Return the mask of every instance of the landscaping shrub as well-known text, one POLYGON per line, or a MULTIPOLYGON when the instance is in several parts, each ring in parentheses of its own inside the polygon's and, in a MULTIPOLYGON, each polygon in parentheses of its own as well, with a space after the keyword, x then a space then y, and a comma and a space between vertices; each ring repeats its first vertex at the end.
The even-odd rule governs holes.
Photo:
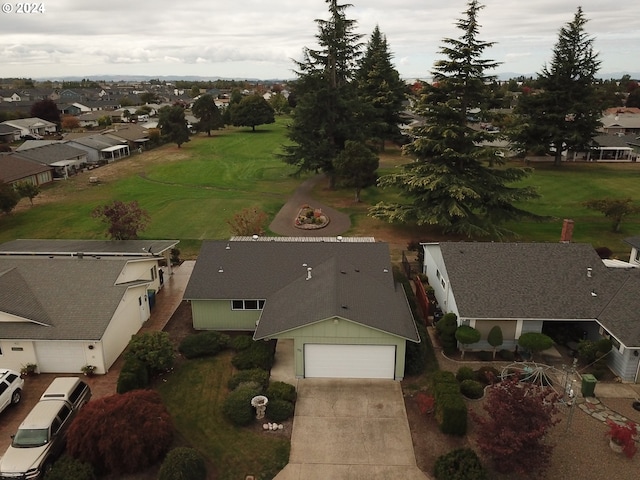
POLYGON ((484 351, 478 351, 477 354, 479 360, 488 362, 493 360, 493 356, 492 352, 482 350, 484 351))
POLYGON ((126 354, 126 358, 136 358, 146 365, 150 374, 152 375, 166 371, 173 367, 175 356, 172 344, 168 333, 160 331, 141 333, 133 337, 129 343, 126 354))
POLYGON ((261 392, 265 391, 269 383, 269 374, 267 371, 260 369, 251 369, 247 370, 242 370, 233 375, 228 382, 228 387, 230 390, 234 390, 244 383, 254 383, 260 386, 259 387, 261 392))
POLYGON ((80 410, 69 428, 67 438, 67 451, 73 457, 94 466, 99 472, 112 472, 116 474, 133 473, 143 470, 156 463, 165 456, 173 441, 174 429, 171 418, 158 392, 151 390, 136 390, 122 394, 116 394, 90 401, 80 410))
POLYGON ((96 478, 91 465, 66 455, 64 455, 54 463, 52 469, 45 475, 44 480, 67 480, 71 479, 76 480, 93 480, 96 478))
POLYGON ((130 357, 125 360, 117 381, 116 392, 122 394, 134 390, 147 388, 149 385, 149 375, 146 365, 134 357, 130 357))
POLYGON ((515 359, 515 354, 513 351, 505 349, 501 349, 498 354, 501 359, 507 361, 514 361, 515 359))
POLYGON ((438 370, 433 372, 429 379, 430 387, 433 390, 437 384, 444 383, 449 383, 458 384, 455 375, 451 372, 442 370, 438 370))
POLYGON ((476 380, 471 379, 467 379, 462 381, 460 385, 460 392, 466 397, 470 399, 477 399, 481 398, 484 394, 484 385, 476 380))
POLYGON ((433 388, 434 397, 437 403, 442 396, 453 394, 460 394, 460 384, 456 382, 457 383, 441 383, 435 386, 434 390, 433 388))
POLYGON ((296 390, 294 386, 290 384, 283 382, 275 381, 270 383, 267 389, 266 395, 270 402, 277 399, 279 400, 283 400, 288 402, 295 403, 297 396, 296 390))
POLYGON ((499 380, 500 372, 496 368, 489 366, 483 366, 478 369, 475 373, 474 379, 485 385, 492 384, 499 380))
POLYGON ((215 355, 228 346, 230 339, 228 335, 214 331, 207 331, 186 337, 179 345, 178 350, 181 353, 188 359, 215 355))
POLYGON ((239 370, 244 370, 258 368, 266 370, 270 370, 273 364, 274 353, 273 344, 268 342, 261 341, 255 342, 247 349, 239 351, 232 359, 232 364, 239 370))
POLYGON ((232 391, 224 401, 222 411, 226 418, 232 423, 237 426, 244 426, 249 424, 255 419, 255 413, 254 409, 251 405, 251 399, 255 396, 261 393, 258 389, 248 385, 242 385, 232 391))
POLYGON ((192 448, 183 447, 179 447, 170 451, 167 455, 161 466, 159 473, 158 480, 205 480, 207 476, 206 464, 201 454, 196 450, 192 448))
POLYGON ((488 480, 488 475, 479 458, 475 452, 468 448, 460 448, 440 456, 436 461, 434 468, 434 475, 436 480, 488 480))
POLYGON ((288 401, 279 399, 275 398, 277 399, 272 400, 270 399, 266 409, 266 416, 274 422, 281 422, 286 420, 292 417, 294 412, 294 404, 288 401))
POLYGON ((475 375, 474 371, 471 367, 465 366, 461 366, 458 370, 456 374, 456 380, 459 382, 470 379, 474 379, 475 375))
POLYGON ((449 354, 454 353, 457 349, 457 341, 455 335, 457 328, 457 316, 453 313, 446 313, 436 324, 436 332, 438 333, 443 350, 445 354, 449 354))
POLYGON ((231 338, 229 345, 233 350, 238 351, 245 350, 251 347, 254 341, 251 336, 245 335, 241 335, 231 338))
POLYGON ((464 436, 467 431, 467 407, 462 396, 459 392, 457 393, 441 394, 436 400, 436 418, 438 421, 441 432, 449 435, 464 436))
POLYGON ((503 344, 503 334, 502 330, 499 325, 494 325, 487 335, 487 341, 493 348, 493 358, 495 358, 497 348, 503 344))

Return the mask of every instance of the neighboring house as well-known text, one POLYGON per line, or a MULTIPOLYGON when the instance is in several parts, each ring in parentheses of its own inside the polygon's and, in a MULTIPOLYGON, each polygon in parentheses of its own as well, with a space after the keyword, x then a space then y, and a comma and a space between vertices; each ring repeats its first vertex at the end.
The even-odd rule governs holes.
POLYGON ((135 124, 128 124, 126 125, 117 125, 110 129, 103 132, 104 134, 122 142, 126 142, 129 146, 130 150, 138 150, 143 148, 149 141, 149 130, 143 127, 135 124))
POLYGON ((640 114, 636 113, 617 113, 613 114, 604 115, 600 120, 602 124, 602 131, 607 134, 639 135, 640 135, 640 114))
POLYGON ((8 120, 1 123, 19 129, 21 136, 30 135, 43 135, 56 133, 57 129, 56 124, 36 117, 30 117, 32 118, 27 118, 12 120, 8 120))
POLYGON ((53 182, 53 168, 24 157, 17 153, 0 153, 0 181, 9 184, 16 184, 22 182, 28 182, 39 186, 48 184, 53 182))
POLYGON ((640 311, 640 269, 629 263, 617 262, 614 269, 605 265, 591 245, 570 243, 503 243, 481 242, 473 243, 424 243, 424 269, 437 301, 444 312, 452 312, 457 315, 459 325, 466 324, 478 329, 483 339, 473 348, 490 349, 486 336, 493 326, 501 326, 504 338, 503 349, 514 349, 521 334, 528 332, 540 332, 559 324, 569 325, 582 332, 590 339, 596 340, 605 336, 611 339, 614 347, 609 357, 609 367, 625 381, 640 382, 640 323, 638 315, 640 311))
POLYGON ((616 134, 614 135, 599 135, 593 138, 593 145, 590 151, 583 154, 583 159, 588 161, 609 162, 629 162, 636 161, 640 148, 640 140, 637 135, 632 135, 616 134))
POLYGON ((97 373, 106 373, 150 315, 152 295, 161 285, 160 265, 166 260, 163 252, 158 255, 146 253, 141 245, 156 246, 159 252, 169 251, 178 241, 113 241, 17 240, 0 246, 0 367, 18 369, 28 363, 36 363, 40 372, 78 374, 84 365, 94 365, 97 373))
POLYGON ((19 152, 22 157, 28 158, 42 164, 54 168, 54 177, 67 179, 69 175, 73 175, 83 168, 87 165, 87 152, 64 143, 50 143, 50 144, 39 146, 34 148, 24 149, 19 152))
POLYGON ((104 112, 100 111, 96 111, 94 112, 90 112, 82 114, 77 117, 81 127, 88 127, 93 128, 99 126, 99 120, 102 118, 108 116, 104 112))
POLYGON ((18 92, 14 91, 1 91, 0 94, 0 100, 4 102, 19 102, 26 99, 27 98, 23 99, 23 98, 18 92))
POLYGON ((388 245, 369 238, 337 238, 237 237, 227 241, 204 241, 184 296, 191 304, 194 329, 201 330, 241 331, 252 332, 255 340, 294 339, 294 372, 296 377, 389 378, 399 380, 404 378, 406 341, 420 342, 416 326, 402 286, 394 281, 388 245))
POLYGON ((629 261, 629 263, 640 266, 640 235, 635 237, 628 238, 625 240, 631 247, 631 251, 629 261))
POLYGON ((111 163, 117 159, 129 156, 130 152, 129 146, 123 140, 119 140, 102 134, 94 134, 78 137, 69 137, 73 139, 67 141, 67 144, 79 149, 86 151, 88 163, 97 164, 106 162, 111 163))
POLYGON ((9 125, 4 124, 0 124, 0 143, 11 143, 20 139, 20 129, 9 125))

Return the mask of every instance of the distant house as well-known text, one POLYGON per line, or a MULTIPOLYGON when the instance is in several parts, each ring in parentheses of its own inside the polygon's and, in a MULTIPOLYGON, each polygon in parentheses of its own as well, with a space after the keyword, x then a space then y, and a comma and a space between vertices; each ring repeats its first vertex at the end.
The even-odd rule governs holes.
POLYGON ((103 132, 106 135, 121 141, 127 142, 129 146, 130 150, 136 150, 144 148, 149 141, 149 130, 136 124, 127 124, 125 125, 117 125, 103 132))
POLYGON ((0 124, 0 143, 11 143, 20 139, 21 131, 19 128, 15 127, 5 124, 0 124))
POLYGON ((493 326, 499 326, 503 332, 505 349, 514 349, 521 334, 528 332, 544 332, 560 325, 581 333, 584 338, 595 340, 605 337, 610 338, 614 347, 609 357, 609 368, 625 381, 640 382, 640 326, 638 314, 640 310, 640 267, 620 261, 610 267, 600 258, 591 245, 570 243, 540 243, 444 242, 424 244, 424 270, 439 305, 444 312, 452 312, 457 315, 459 325, 466 324, 478 329, 483 339, 473 347, 488 350, 487 335, 493 326))
POLYGON ((97 373, 106 373, 126 347, 132 335, 138 332, 150 316, 152 293, 161 289, 163 277, 160 273, 161 263, 166 261, 166 254, 178 241, 112 241, 20 240, 0 245, 0 361, 3 367, 18 369, 28 363, 37 364, 39 372, 79 374, 84 365, 94 365, 97 373), (147 253, 145 247, 156 246, 158 254, 147 253))
POLYGON ((94 134, 78 137, 70 137, 71 139, 67 141, 69 145, 87 152, 87 160, 89 164, 110 163, 120 158, 126 157, 130 155, 130 149, 128 144, 122 140, 118 140, 109 136, 101 134, 94 134))
POLYGON ((53 168, 34 161, 19 154, 14 152, 12 153, 0 153, 0 181, 9 184, 16 184, 22 182, 27 182, 39 186, 50 184, 53 180, 53 168))
POLYGON ((640 135, 640 114, 636 113, 615 113, 603 116, 600 120, 602 124, 602 129, 603 133, 611 135, 617 134, 628 135, 640 135))
POLYGON ((25 118, 13 120, 8 120, 1 123, 19 129, 21 136, 32 135, 43 136, 43 135, 56 133, 57 129, 56 124, 36 117, 32 117, 28 118, 25 118))
POLYGON ((202 330, 242 331, 252 332, 255 340, 278 339, 294 339, 294 374, 299 377, 372 378, 402 379, 404 375, 406 343, 420 340, 403 288, 394 281, 388 245, 369 238, 334 238, 241 237, 225 241, 204 241, 184 296, 191 304, 194 329, 202 330))
POLYGON ((53 168, 54 172, 54 177, 61 178, 67 178, 71 175, 73 175, 86 166, 88 162, 88 156, 86 151, 64 143, 56 143, 58 142, 19 151, 21 156, 53 168))

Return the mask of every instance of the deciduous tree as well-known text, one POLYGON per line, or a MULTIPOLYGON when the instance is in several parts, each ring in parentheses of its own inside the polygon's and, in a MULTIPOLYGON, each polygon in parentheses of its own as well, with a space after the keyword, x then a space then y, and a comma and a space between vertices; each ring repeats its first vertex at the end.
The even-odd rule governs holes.
POLYGON ((69 131, 75 129, 80 128, 80 123, 77 117, 76 117, 72 115, 64 115, 61 120, 61 129, 69 131))
POLYGON ((11 185, 0 181, 0 210, 8 215, 15 207, 20 200, 20 196, 14 187, 11 185))
POLYGON ((29 198, 30 204, 33 205, 33 200, 36 196, 40 194, 41 191, 39 186, 34 183, 25 181, 26 182, 19 182, 15 188, 20 197, 25 198, 29 198))
POLYGON ((98 470, 121 474, 138 472, 161 460, 168 451, 173 441, 174 431, 172 420, 158 393, 153 390, 135 390, 122 394, 117 394, 92 400, 81 409, 68 430, 67 447, 69 454, 75 458, 91 464, 98 470))
POLYGON ((481 333, 476 329, 468 325, 460 325, 455 332, 455 337, 458 342, 462 345, 462 351, 461 358, 464 358, 464 355, 466 347, 471 344, 476 343, 481 340, 481 333))
POLYGON ((536 332, 526 332, 521 335, 518 340, 518 345, 531 353, 533 359, 534 354, 544 351, 552 347, 554 342, 552 338, 542 333, 536 332))
POLYGON ((396 203, 379 203, 370 210, 370 215, 392 222, 439 226, 446 232, 460 233, 472 237, 488 236, 498 238, 510 232, 503 227, 504 222, 534 215, 516 206, 517 202, 536 197, 535 189, 513 186, 514 182, 527 177, 529 170, 520 168, 496 168, 485 164, 496 158, 492 151, 480 145, 491 137, 489 133, 473 129, 468 123, 469 111, 484 104, 487 91, 486 83, 492 77, 485 75, 485 70, 494 68, 498 65, 495 61, 482 58, 484 51, 494 43, 478 40, 478 13, 484 7, 474 0, 469 2, 465 15, 456 25, 462 32, 458 39, 446 38, 440 52, 445 58, 436 62, 433 73, 434 84, 425 86, 415 111, 424 118, 424 124, 413 129, 414 141, 405 147, 405 153, 415 159, 399 171, 379 178, 379 186, 399 188, 403 201, 396 203))
POLYGON ((628 216, 640 213, 640 206, 634 204, 632 198, 621 199, 607 198, 602 199, 593 199, 583 203, 584 206, 592 210, 600 212, 612 221, 612 231, 616 233, 620 232, 620 229, 623 219, 628 216))
POLYGON ((255 207, 248 207, 235 214, 233 218, 227 222, 229 225, 232 233, 239 236, 262 235, 264 232, 267 219, 267 216, 265 212, 255 207))
POLYGON ((206 94, 199 97, 194 103, 192 110, 193 113, 199 120, 197 127, 198 131, 206 132, 208 136, 211 136, 211 130, 221 128, 223 125, 222 116, 218 108, 215 103, 215 99, 210 94, 206 94))
POLYGON ((158 126, 161 132, 163 139, 168 142, 175 142, 181 149, 181 145, 189 141, 189 131, 187 126, 187 122, 185 118, 184 108, 179 105, 161 107, 158 114, 159 121, 158 126))
POLYGON ((60 125, 61 115, 57 105, 53 100, 49 99, 45 99, 36 102, 31 106, 30 113, 32 117, 36 117, 47 121, 55 123, 56 125, 60 125))
POLYGON ((521 128, 513 131, 512 140, 526 150, 542 151, 553 155, 555 165, 560 165, 563 152, 568 150, 577 151, 587 151, 600 126, 601 104, 598 100, 595 78, 601 63, 593 46, 594 39, 585 32, 586 18, 579 6, 573 20, 561 28, 550 64, 543 67, 537 82, 539 89, 528 94, 521 95, 516 111, 522 116, 521 128))
POLYGON ((367 119, 363 115, 364 106, 357 94, 357 89, 352 81, 361 53, 360 35, 354 32, 356 22, 346 17, 346 10, 351 5, 339 5, 336 0, 327 0, 330 16, 328 20, 316 19, 318 27, 317 39, 319 44, 319 49, 304 48, 303 59, 297 62, 297 79, 292 86, 296 104, 293 116, 293 121, 288 130, 288 136, 292 143, 283 147, 282 158, 286 163, 297 166, 299 171, 321 171, 328 175, 331 189, 335 186, 335 175, 334 160, 343 149, 347 140, 363 141, 368 137, 365 133, 367 119))
POLYGON ((375 185, 378 177, 376 173, 379 165, 379 158, 371 149, 361 142, 356 142, 348 140, 345 143, 345 148, 337 156, 334 162, 335 170, 341 184, 347 187, 351 187, 355 189, 355 202, 361 202, 360 195, 362 189, 375 185))
POLYGON ((137 201, 127 203, 115 200, 110 204, 99 206, 93 210, 92 215, 95 218, 99 218, 105 223, 109 224, 108 234, 111 239, 118 240, 128 240, 138 238, 138 233, 145 229, 150 219, 148 212, 140 207, 137 201))
POLYGON ((231 118, 233 126, 244 126, 251 127, 254 132, 257 125, 270 124, 275 122, 274 110, 264 98, 260 95, 255 94, 244 97, 238 104, 231 106, 231 118))
POLYGON ((520 383, 517 379, 510 379, 493 386, 489 389, 487 399, 483 408, 487 415, 482 416, 472 411, 471 415, 474 421, 480 425, 477 430, 479 450, 492 460, 494 468, 499 472, 523 474, 542 473, 548 466, 553 449, 551 445, 544 441, 549 430, 561 420, 555 416, 558 411, 557 405, 558 397, 552 389, 525 382, 520 383))

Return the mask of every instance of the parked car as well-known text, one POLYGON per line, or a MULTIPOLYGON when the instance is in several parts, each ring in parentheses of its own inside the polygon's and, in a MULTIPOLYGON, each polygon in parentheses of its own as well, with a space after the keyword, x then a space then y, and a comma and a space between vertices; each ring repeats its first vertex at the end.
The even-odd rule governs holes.
POLYGON ((6 369, 0 369, 0 412, 4 411, 9 405, 20 403, 24 381, 18 372, 6 369))
POLYGON ((0 460, 0 479, 4 480, 15 479, 42 479, 65 448, 66 440, 66 433, 78 410, 88 402, 91 396, 91 391, 87 384, 78 377, 59 377, 53 381, 33 408, 20 425, 15 435, 12 436, 12 442, 0 460))

